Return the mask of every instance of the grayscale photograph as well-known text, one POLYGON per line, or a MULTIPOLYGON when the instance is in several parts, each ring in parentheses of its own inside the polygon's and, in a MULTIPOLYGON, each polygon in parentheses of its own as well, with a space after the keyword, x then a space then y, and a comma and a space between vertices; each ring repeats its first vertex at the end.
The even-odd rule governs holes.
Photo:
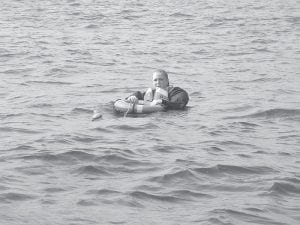
POLYGON ((212 0, 0 0, 0 225, 300 225, 300 0, 234 0, 228 1, 212 0))

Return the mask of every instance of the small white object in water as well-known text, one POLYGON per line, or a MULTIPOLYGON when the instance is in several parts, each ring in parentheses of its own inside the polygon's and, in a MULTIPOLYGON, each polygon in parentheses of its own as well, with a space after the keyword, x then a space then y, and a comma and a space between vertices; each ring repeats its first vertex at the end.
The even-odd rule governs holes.
POLYGON ((96 110, 94 110, 92 118, 92 122, 93 121, 97 119, 102 118, 102 114, 96 110))

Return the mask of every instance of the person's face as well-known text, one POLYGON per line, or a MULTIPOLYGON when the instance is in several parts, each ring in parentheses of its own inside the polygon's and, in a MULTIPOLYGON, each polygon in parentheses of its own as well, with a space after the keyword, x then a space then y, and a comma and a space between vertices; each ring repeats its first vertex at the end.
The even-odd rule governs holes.
POLYGON ((153 75, 153 85, 156 89, 158 87, 163 89, 167 89, 169 81, 168 81, 167 77, 163 74, 162 74, 159 72, 154 72, 153 75))

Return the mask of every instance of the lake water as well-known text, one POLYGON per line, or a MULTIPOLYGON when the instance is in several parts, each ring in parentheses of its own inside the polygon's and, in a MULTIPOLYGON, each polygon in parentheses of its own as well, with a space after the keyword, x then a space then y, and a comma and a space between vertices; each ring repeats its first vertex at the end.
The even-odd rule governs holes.
POLYGON ((300 6, 298 0, 250 0, 246 1, 190 0, 143 1, 133 0, 61 0, 52 1, 16 0, 8 1, 0 0, 0 190, 0 223, 7 225, 35 225, 158 224, 169 225, 202 224, 242 225, 249 224, 296 225, 300 220, 300 101, 299 18, 300 6), (123 117, 112 112, 112 101, 125 97, 138 90, 143 91, 152 84, 152 71, 158 68, 168 70, 171 84, 185 89, 191 95, 187 110, 163 112, 146 115, 123 117), (102 118, 91 121, 95 108, 102 113, 102 118))

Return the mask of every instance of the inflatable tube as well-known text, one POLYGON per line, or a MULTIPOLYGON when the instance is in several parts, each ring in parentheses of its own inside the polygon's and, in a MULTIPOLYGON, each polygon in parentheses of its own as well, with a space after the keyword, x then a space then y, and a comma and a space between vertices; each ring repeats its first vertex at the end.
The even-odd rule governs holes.
POLYGON ((144 114, 156 112, 165 110, 164 109, 164 107, 160 105, 143 104, 143 101, 140 101, 136 104, 131 103, 124 100, 116 100, 114 104, 114 109, 116 112, 120 112, 128 114, 144 114))

